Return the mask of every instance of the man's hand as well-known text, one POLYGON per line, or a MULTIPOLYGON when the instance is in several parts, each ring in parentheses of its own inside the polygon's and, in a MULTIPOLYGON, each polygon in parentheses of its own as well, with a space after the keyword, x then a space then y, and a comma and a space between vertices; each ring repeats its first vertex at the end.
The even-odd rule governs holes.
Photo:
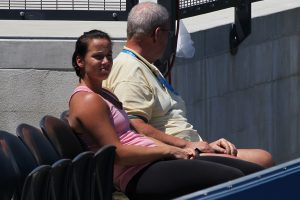
POLYGON ((188 148, 184 148, 184 149, 172 146, 170 146, 168 145, 170 149, 171 154, 174 158, 179 159, 194 159, 195 157, 195 153, 194 149, 188 148))
POLYGON ((220 139, 209 144, 215 151, 217 153, 222 153, 234 156, 237 156, 237 150, 235 146, 236 145, 234 145, 230 142, 223 138, 221 139, 220 139))
POLYGON ((196 142, 188 142, 185 148, 190 148, 196 150, 194 149, 199 149, 201 152, 206 153, 215 153, 215 151, 210 145, 210 144, 204 141, 200 141, 196 142))

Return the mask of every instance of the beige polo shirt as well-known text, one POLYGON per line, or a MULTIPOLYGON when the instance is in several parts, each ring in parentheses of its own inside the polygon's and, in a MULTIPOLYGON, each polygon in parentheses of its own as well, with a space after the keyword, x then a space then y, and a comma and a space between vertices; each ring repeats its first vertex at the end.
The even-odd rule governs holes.
POLYGON ((176 95, 161 84, 156 75, 161 75, 159 70, 155 66, 151 64, 141 56, 132 50, 125 47, 124 49, 131 51, 129 52, 122 52, 115 58, 112 70, 107 80, 103 81, 103 86, 111 90, 119 99, 123 104, 125 110, 130 117, 138 117, 143 119, 154 127, 168 134, 190 141, 198 141, 202 139, 190 123, 187 122, 186 115, 186 111, 184 102, 180 96, 176 95))

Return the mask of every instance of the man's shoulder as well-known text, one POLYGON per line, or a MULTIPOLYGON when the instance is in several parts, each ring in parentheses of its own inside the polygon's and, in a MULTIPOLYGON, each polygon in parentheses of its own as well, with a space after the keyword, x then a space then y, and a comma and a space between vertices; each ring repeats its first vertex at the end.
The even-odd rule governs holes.
POLYGON ((139 60, 130 56, 130 55, 122 53, 121 53, 114 59, 113 66, 113 70, 111 71, 118 70, 125 71, 127 73, 131 71, 136 71, 138 69, 144 69, 146 66, 139 60))
POLYGON ((114 60, 112 68, 109 76, 103 83, 104 86, 114 91, 114 88, 119 84, 124 82, 128 83, 129 82, 134 83, 143 81, 144 77, 144 73, 145 67, 144 69, 143 63, 141 63, 136 59, 129 56, 121 53, 114 60))
POLYGON ((114 60, 111 72, 109 78, 110 79, 115 79, 112 81, 117 81, 124 80, 129 81, 138 80, 149 70, 145 64, 141 61, 138 59, 126 54, 122 53, 121 52, 114 60))

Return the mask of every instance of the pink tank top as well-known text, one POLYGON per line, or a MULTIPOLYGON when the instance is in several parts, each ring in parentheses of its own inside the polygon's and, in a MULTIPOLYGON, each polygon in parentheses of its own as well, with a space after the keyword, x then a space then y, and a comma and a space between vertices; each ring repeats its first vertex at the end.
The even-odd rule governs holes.
MULTIPOLYGON (((105 99, 100 95, 109 107, 111 112, 110 116, 111 122, 114 127, 120 141, 124 145, 136 145, 150 147, 154 147, 156 146, 154 142, 148 138, 131 130, 129 120, 125 111, 116 107, 111 103, 105 99)), ((126 167, 114 164, 114 184, 116 188, 120 191, 125 192, 128 183, 134 175, 150 163, 132 166, 126 167)), ((89 150, 96 152, 99 148, 99 146, 93 139, 90 135, 86 134, 77 134, 87 146, 89 150)), ((70 99, 70 100, 75 93, 80 92, 94 92, 86 86, 78 86, 74 91, 70 99)))

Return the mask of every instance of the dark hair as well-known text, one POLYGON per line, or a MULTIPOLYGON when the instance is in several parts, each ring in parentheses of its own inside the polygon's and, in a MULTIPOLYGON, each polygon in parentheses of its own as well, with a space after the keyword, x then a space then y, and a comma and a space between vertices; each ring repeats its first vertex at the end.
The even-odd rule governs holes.
POLYGON ((77 56, 84 58, 87 52, 88 46, 89 41, 93 39, 101 38, 106 39, 112 44, 110 36, 106 33, 102 31, 93 29, 95 30, 93 30, 86 32, 77 39, 75 46, 75 50, 72 57, 72 64, 75 70, 76 74, 79 78, 82 78, 82 74, 81 76, 79 65, 78 67, 76 60, 77 56))

